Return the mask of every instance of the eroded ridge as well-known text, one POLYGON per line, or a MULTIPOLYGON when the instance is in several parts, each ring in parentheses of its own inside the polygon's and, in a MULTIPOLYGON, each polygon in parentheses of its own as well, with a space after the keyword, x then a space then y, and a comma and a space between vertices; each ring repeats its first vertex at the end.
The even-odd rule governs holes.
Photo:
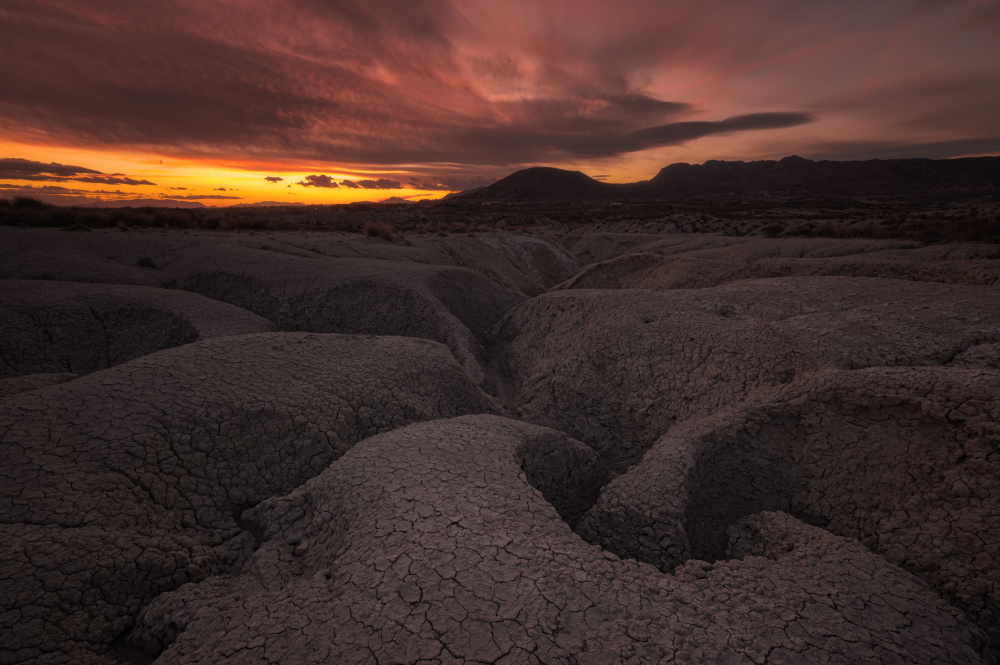
POLYGON ((512 410, 526 420, 564 431, 595 448, 616 473, 638 462, 652 443, 680 420, 705 415, 753 396, 753 392, 789 383, 797 377, 818 371, 886 366, 917 366, 988 361, 967 352, 1000 339, 1000 293, 995 288, 842 277, 752 280, 709 289, 664 291, 644 290, 590 290, 549 292, 514 309, 495 330, 505 347, 502 361, 513 382, 512 410))
MULTIPOLYGON (((267 538, 240 575, 216 577, 158 597, 142 614, 131 642, 160 655, 157 663, 337 662, 342 663, 423 662, 431 663, 672 662, 871 663, 895 660, 911 663, 979 663, 980 634, 922 583, 851 541, 808 526, 782 513, 760 513, 733 527, 733 551, 744 559, 717 563, 693 562, 671 577, 637 561, 623 560, 579 539, 521 471, 533 439, 546 442, 553 469, 581 458, 581 444, 530 425, 492 416, 469 416, 411 426, 362 441, 320 475, 285 497, 268 500, 247 514, 267 538)), ((579 467, 585 478, 594 467, 579 467)))
POLYGON ((275 327, 269 321, 242 309, 195 294, 149 287, 48 281, 0 280, 0 378, 37 374, 67 373, 84 374, 102 369, 164 349, 215 337, 273 331, 275 327))
POLYGON ((668 571, 692 557, 713 560, 726 557, 727 527, 742 516, 764 510, 786 510, 839 535, 856 538, 874 552, 921 577, 989 634, 993 644, 1000 644, 1000 465, 999 457, 1000 379, 996 372, 931 368, 887 368, 821 373, 782 388, 760 405, 740 408, 678 426, 654 445, 640 464, 608 485, 578 529, 582 536, 623 556, 634 557, 668 571))
POLYGON ((490 379, 485 372, 484 333, 511 307, 569 277, 577 266, 575 259, 554 241, 521 237, 421 238, 402 244, 356 237, 305 237, 299 234, 279 234, 264 240, 237 235, 129 235, 100 233, 87 237, 36 230, 0 229, 0 233, 13 249, 0 267, 1 277, 148 285, 190 291, 252 312, 285 331, 412 336, 445 343, 477 384, 490 388, 490 379))
POLYGON ((932 246, 908 240, 730 237, 716 235, 589 233, 577 238, 571 236, 564 239, 581 261, 589 265, 557 288, 634 288, 679 289, 706 288, 740 280, 796 276, 846 276, 992 286, 1000 285, 1000 250, 988 244, 960 243, 932 246))
POLYGON ((268 497, 287 493, 324 469, 360 439, 417 421, 497 410, 493 400, 476 388, 443 344, 410 338, 268 333, 198 342, 151 355, 56 386, 27 392, 0 402, 0 455, 5 461, 0 478, 0 600, 0 662, 39 660, 49 663, 98 658, 118 636, 129 630, 138 611, 157 594, 239 565, 256 547, 255 535, 240 518, 242 511, 268 497))

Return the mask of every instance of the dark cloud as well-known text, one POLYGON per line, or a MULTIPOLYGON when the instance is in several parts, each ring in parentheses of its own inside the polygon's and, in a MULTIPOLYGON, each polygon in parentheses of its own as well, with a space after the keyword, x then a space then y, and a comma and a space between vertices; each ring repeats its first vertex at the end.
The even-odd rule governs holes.
POLYGON ((803 154, 815 160, 856 160, 918 158, 941 159, 960 157, 968 155, 1000 155, 1000 136, 948 141, 910 144, 872 141, 848 141, 817 144, 802 150, 803 154))
POLYGON ((102 172, 82 167, 51 163, 47 164, 40 162, 17 158, 0 158, 0 179, 9 179, 30 180, 62 177, 67 178, 84 174, 100 174, 102 172))
POLYGON ((156 186, 155 183, 145 180, 136 180, 128 177, 108 176, 86 176, 71 179, 74 181, 81 182, 107 184, 143 185, 156 186))
POLYGON ((187 206, 200 206, 201 204, 160 199, 129 199, 129 194, 121 190, 86 190, 57 185, 50 185, 38 186, 0 183, 0 189, 5 195, 14 197, 21 196, 31 197, 50 204, 68 206, 94 206, 117 207, 129 205, 135 206, 144 205, 168 206, 172 203, 187 206))
POLYGON ((311 186, 325 188, 338 188, 339 186, 330 176, 324 175, 307 175, 304 180, 296 183, 296 184, 308 187, 311 186))
POLYGON ((13 190, 29 192, 48 192, 65 194, 69 193, 82 195, 92 193, 88 190, 73 189, 62 186, 48 185, 37 187, 29 185, 18 185, 6 183, 0 183, 0 188, 8 190, 13 190))
POLYGON ((402 188, 400 182, 384 178, 376 180, 362 180, 356 181, 356 184, 361 187, 367 189, 379 189, 383 190, 398 189, 402 188))
POLYGON ((359 185, 353 181, 347 180, 343 180, 339 183, 345 187, 355 189, 359 188, 359 185))
POLYGON ((214 188, 213 191, 227 191, 227 189, 223 187, 217 187, 219 188, 214 188))
POLYGON ((271 183, 275 183, 282 182, 283 178, 282 177, 274 176, 267 176, 263 179, 271 183))
POLYGON ((17 158, 1 158, 0 163, 0 179, 39 181, 72 182, 82 182, 115 185, 143 185, 156 186, 148 180, 136 180, 120 174, 106 175, 99 171, 78 166, 73 166, 56 163, 47 164, 40 162, 17 158))
POLYGON ((189 188, 183 187, 167 187, 166 189, 170 190, 185 191, 189 188))
POLYGON ((635 150, 653 147, 676 145, 692 140, 715 134, 726 134, 740 131, 788 128, 815 121, 815 115, 808 113, 760 113, 737 116, 718 121, 697 121, 672 123, 640 130, 632 133, 625 141, 635 141, 635 150))

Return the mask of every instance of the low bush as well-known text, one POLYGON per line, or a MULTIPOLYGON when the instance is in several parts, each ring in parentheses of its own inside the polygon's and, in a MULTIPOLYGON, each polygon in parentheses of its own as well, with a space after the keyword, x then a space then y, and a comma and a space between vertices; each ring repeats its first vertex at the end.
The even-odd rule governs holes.
POLYGON ((381 237, 387 241, 392 241, 397 230, 393 224, 385 222, 377 222, 369 221, 365 223, 364 232, 368 237, 381 237))
POLYGON ((779 222, 775 222, 767 225, 762 228, 762 232, 768 237, 776 237, 782 233, 785 229, 785 225, 779 222))

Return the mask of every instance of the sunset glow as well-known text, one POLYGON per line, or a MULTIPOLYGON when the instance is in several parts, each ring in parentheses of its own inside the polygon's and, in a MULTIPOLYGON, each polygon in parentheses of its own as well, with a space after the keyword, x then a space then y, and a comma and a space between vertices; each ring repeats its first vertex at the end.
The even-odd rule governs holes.
POLYGON ((590 1, 357 2, 325 0, 129 3, 114 1, 15 0, 0 5, 0 195, 28 195, 63 204, 164 200, 220 205, 268 201, 302 204, 432 198, 491 182, 521 167, 541 164, 575 169, 616 182, 647 179, 668 163, 728 159, 770 159, 796 154, 815 159, 938 158, 1000 154, 1000 4, 984 0, 904 0, 836 3, 769 0, 757 3, 638 0, 627 4, 590 1), (32 162, 78 168, 43 170, 32 162))

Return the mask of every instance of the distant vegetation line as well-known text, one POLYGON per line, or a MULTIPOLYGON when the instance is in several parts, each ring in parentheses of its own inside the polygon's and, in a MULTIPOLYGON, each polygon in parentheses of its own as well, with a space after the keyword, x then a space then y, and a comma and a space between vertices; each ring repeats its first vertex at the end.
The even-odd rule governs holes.
MULTIPOLYGON (((717 202, 700 201, 687 206, 659 204, 609 209, 598 204, 509 206, 493 208, 449 202, 415 210, 410 207, 369 204, 356 204, 287 210, 249 207, 217 210, 153 208, 118 208, 112 209, 60 207, 23 197, 11 200, 0 198, 0 225, 57 228, 68 231, 116 228, 123 230, 152 228, 190 230, 245 231, 307 231, 360 233, 390 241, 403 238, 406 232, 446 234, 556 225, 571 226, 602 222, 641 225, 668 219, 682 209, 699 210, 702 214, 688 214, 690 220, 676 225, 677 233, 720 233, 739 236, 861 238, 907 239, 929 244, 972 242, 1000 244, 1000 215, 974 209, 955 215, 910 214, 921 209, 920 203, 884 209, 877 207, 855 219, 779 220, 760 210, 760 201, 743 211, 733 201, 717 202)), ((830 212, 831 201, 813 203, 824 212, 830 212)), ((773 202, 776 209, 792 204, 788 201, 773 202)))

